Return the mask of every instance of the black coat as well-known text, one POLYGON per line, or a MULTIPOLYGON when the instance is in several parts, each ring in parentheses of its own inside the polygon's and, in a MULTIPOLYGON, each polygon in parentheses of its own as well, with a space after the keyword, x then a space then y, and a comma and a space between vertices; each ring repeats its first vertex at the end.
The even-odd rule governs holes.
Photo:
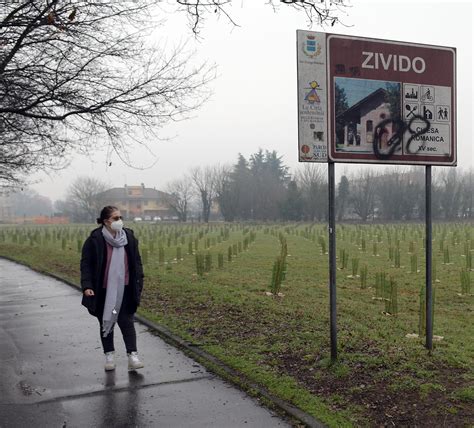
MULTIPOLYGON (((96 295, 88 297, 83 294, 82 303, 88 310, 90 314, 98 317, 102 317, 103 310, 105 299, 106 290, 103 286, 107 257, 107 252, 106 243, 102 233, 102 227, 93 230, 83 245, 80 265, 81 275, 81 285, 83 292, 87 289, 92 289, 96 295)), ((128 313, 135 313, 140 303, 140 299, 143 286, 143 268, 138 246, 138 241, 135 237, 131 229, 123 228, 127 236, 128 244, 124 247, 128 257, 129 279, 129 284, 125 288, 123 303, 124 307, 128 313)))

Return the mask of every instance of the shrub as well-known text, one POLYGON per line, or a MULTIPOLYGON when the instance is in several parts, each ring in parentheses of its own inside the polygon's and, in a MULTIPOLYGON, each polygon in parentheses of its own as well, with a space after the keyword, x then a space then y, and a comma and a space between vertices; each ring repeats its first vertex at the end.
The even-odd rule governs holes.
POLYGON ((272 273, 272 277, 270 286, 270 290, 273 295, 277 295, 281 289, 281 285, 284 280, 286 276, 286 270, 287 266, 286 262, 287 252, 287 243, 285 238, 280 234, 280 242, 281 246, 280 255, 276 259, 273 265, 272 273))
POLYGON ((148 262, 148 256, 149 252, 147 248, 143 248, 141 254, 143 264, 145 264, 145 266, 148 262))
POLYGON ((385 300, 385 312, 386 312, 392 315, 398 315, 398 291, 397 284, 393 277, 390 277, 390 279, 387 283, 387 290, 385 300))
POLYGON ((443 262, 445 264, 449 264, 450 262, 449 246, 444 249, 443 262))
POLYGON ((470 294, 471 292, 471 285, 470 272, 467 270, 461 270, 460 274, 461 286, 461 293, 464 294, 470 294))
MULTIPOLYGON (((419 295, 419 315, 418 332, 420 337, 426 335, 426 293, 425 286, 421 284, 419 295)), ((431 313, 432 315, 432 322, 434 327, 434 319, 435 297, 435 289, 433 286, 432 293, 432 309, 431 313)))
POLYGON ((204 274, 205 268, 204 255, 202 254, 196 254, 195 256, 196 266, 196 271, 197 273, 201 278, 204 274))
POLYGON ((205 256, 205 267, 204 265, 205 272, 210 272, 212 268, 212 255, 209 253, 208 252, 205 256))
POLYGON ((360 270, 361 289, 365 289, 367 288, 367 284, 368 268, 367 264, 364 264, 360 270))
POLYGON ((411 266, 411 273, 417 273, 418 271, 417 259, 417 255, 416 254, 412 254, 410 258, 411 266))
POLYGON ((221 269, 224 267, 224 255, 222 253, 218 253, 218 268, 221 269))
POLYGON ((395 249, 394 258, 394 267, 396 268, 400 268, 401 266, 401 253, 399 248, 397 248, 395 249))
POLYGON ((359 259, 357 258, 352 258, 352 276, 357 276, 359 263, 359 259))
POLYGON ((165 260, 165 251, 163 247, 161 245, 159 248, 158 260, 160 264, 164 264, 165 260))

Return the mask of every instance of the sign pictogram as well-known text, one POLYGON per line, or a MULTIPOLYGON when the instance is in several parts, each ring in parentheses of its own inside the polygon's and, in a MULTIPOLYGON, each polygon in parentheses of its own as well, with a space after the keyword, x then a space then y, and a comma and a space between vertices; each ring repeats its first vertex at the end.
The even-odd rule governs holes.
POLYGON ((449 106, 445 105, 437 105, 436 108, 436 120, 445 122, 450 121, 450 116, 449 112, 450 110, 449 106))
POLYGON ((316 81, 311 81, 310 84, 309 92, 306 93, 304 100, 311 104, 317 103, 321 102, 320 98, 318 95, 317 91, 321 89, 319 83, 316 81))
POLYGON ((407 119, 411 117, 416 117, 414 116, 418 114, 418 104, 405 103, 405 116, 407 119))
POLYGON ((422 112, 423 118, 428 120, 432 120, 434 116, 433 111, 433 107, 429 105, 422 105, 422 112))
POLYGON ((421 89, 421 99, 420 97, 421 102, 426 103, 433 103, 435 99, 435 92, 434 87, 428 86, 422 86, 421 89))
POLYGON ((414 85, 406 85, 405 88, 404 97, 406 101, 419 101, 419 87, 414 85))

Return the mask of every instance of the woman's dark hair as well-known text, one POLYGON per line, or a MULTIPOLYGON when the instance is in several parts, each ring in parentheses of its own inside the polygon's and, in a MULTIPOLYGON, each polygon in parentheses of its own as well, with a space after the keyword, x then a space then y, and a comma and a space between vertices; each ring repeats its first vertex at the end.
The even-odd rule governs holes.
POLYGON ((101 216, 97 218, 97 223, 100 224, 104 224, 104 220, 107 220, 111 215, 114 211, 118 211, 118 208, 114 206, 106 206, 101 210, 100 215, 101 216))

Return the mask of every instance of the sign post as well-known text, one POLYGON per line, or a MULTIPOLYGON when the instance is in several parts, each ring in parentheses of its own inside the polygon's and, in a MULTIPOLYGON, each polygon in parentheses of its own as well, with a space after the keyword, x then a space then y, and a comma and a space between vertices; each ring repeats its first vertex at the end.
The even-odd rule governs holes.
POLYGON ((328 162, 329 218, 329 273, 331 357, 337 358, 336 299, 336 277, 335 182, 334 171, 336 162, 385 164, 426 165, 426 347, 431 350, 433 331, 432 273, 431 165, 456 166, 456 52, 455 48, 297 30, 298 93, 298 157, 301 162, 328 162))
POLYGON ((431 210, 432 204, 431 200, 432 178, 432 173, 431 166, 427 165, 425 168, 425 206, 426 204, 425 213, 426 224, 425 239, 425 247, 426 291, 425 301, 426 321, 426 348, 431 351, 433 347, 432 340, 433 342, 433 316, 432 281, 432 214, 431 210))
POLYGON ((331 361, 337 361, 337 322, 336 299, 336 224, 335 201, 335 162, 328 162, 328 183, 329 205, 328 215, 329 219, 329 285, 330 307, 330 331, 331 353, 331 361))

